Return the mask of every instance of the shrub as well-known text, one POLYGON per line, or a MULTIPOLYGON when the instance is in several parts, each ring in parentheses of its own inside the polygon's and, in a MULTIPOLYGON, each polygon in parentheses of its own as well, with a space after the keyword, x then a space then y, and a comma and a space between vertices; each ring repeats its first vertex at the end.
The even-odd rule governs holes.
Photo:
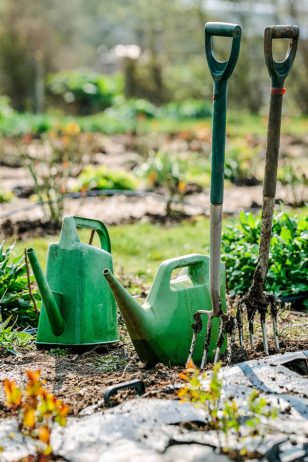
POLYGON ((33 185, 36 196, 40 203, 46 220, 57 226, 60 224, 63 215, 65 195, 68 193, 68 183, 70 178, 78 175, 82 167, 83 155, 87 152, 91 153, 91 145, 93 138, 85 135, 83 139, 80 135, 80 126, 73 122, 69 122, 60 129, 48 132, 41 136, 41 140, 33 140, 31 135, 25 136, 20 146, 21 156, 24 166, 28 169, 33 181, 33 185), (32 149, 35 142, 36 149, 32 149))
POLYGON ((67 106, 72 106, 77 114, 87 114, 101 111, 111 106, 115 97, 121 93, 123 85, 121 77, 118 75, 109 76, 101 75, 88 71, 64 71, 50 76, 48 80, 48 91, 54 98, 67 106))
POLYGON ((96 167, 89 165, 84 168, 78 177, 78 185, 76 189, 79 191, 98 190, 132 190, 136 189, 137 185, 137 181, 130 173, 120 170, 111 170, 104 166, 96 167))
MULTIPOLYGON (((278 297, 297 294, 307 290, 308 258, 308 217, 292 217, 284 211, 274 216, 269 261, 269 267, 266 282, 266 290, 273 293, 278 297)), ((249 289, 258 258, 261 223, 261 217, 250 213, 246 214, 242 212, 238 224, 227 227, 222 237, 222 259, 226 264, 228 286, 231 295, 241 294, 249 289)))
MULTIPOLYGON (((29 293, 25 262, 23 256, 14 257, 13 254, 14 244, 4 249, 4 242, 0 246, 0 313, 1 317, 4 321, 10 319, 14 320, 15 324, 19 326, 26 327, 30 325, 36 327, 38 320, 38 313, 35 309, 29 293)), ((32 289, 32 294, 35 300, 39 301, 40 297, 38 292, 32 289)))

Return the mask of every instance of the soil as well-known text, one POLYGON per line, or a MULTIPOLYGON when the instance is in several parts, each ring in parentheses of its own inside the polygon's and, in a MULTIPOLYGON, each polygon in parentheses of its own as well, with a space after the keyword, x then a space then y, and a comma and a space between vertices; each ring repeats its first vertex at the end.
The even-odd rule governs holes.
MULTIPOLYGON (((184 201, 175 205, 175 213, 170 217, 165 217, 166 199, 163 191, 156 191, 152 194, 142 194, 138 196, 124 194, 107 197, 94 197, 66 198, 64 214, 72 215, 77 214, 103 220, 107 225, 133 222, 141 220, 163 223, 177 222, 183 218, 199 215, 209 215, 209 188, 203 188, 193 183, 189 183, 184 201)), ((21 166, 18 149, 11 140, 4 140, 0 152, 0 177, 1 189, 14 192, 14 198, 9 202, 0 205, 0 235, 5 238, 16 236, 25 239, 54 233, 54 225, 45 221, 42 207, 32 201, 33 183, 29 172, 21 166)), ((87 153, 83 162, 95 165, 104 165, 108 168, 130 170, 144 160, 144 155, 153 150, 160 149, 187 160, 190 152, 198 152, 208 158, 210 150, 210 130, 204 133, 179 133, 173 136, 149 134, 145 137, 133 137, 129 135, 106 136, 97 134, 92 153, 87 153)), ((227 215, 237 213, 241 210, 249 210, 262 207, 262 185, 257 177, 244 178, 236 184, 225 184, 224 211, 227 215)), ((290 136, 283 136, 281 142, 281 159, 288 158, 301 162, 304 170, 306 150, 308 140, 304 137, 298 140, 290 136)), ((302 185, 291 187, 278 184, 276 199, 290 206, 295 205, 293 196, 303 204, 307 198, 302 185)), ((262 178, 264 157, 260 150, 258 169, 258 177, 262 178)), ((261 151, 266 139, 255 139, 254 143, 259 144, 261 151)), ((76 179, 70 178, 69 187, 74 187, 76 179)))
MULTIPOLYGON (((46 387, 69 405, 71 415, 77 415, 88 406, 97 405, 96 409, 106 408, 103 399, 104 390, 108 387, 119 383, 139 379, 144 382, 146 389, 145 397, 176 399, 176 391, 179 380, 179 372, 184 368, 180 367, 168 367, 158 363, 154 368, 146 369, 139 361, 122 321, 120 321, 121 342, 109 350, 94 350, 78 354, 74 351, 59 349, 45 351, 33 349, 32 351, 21 351, 19 355, 12 355, 0 349, 0 380, 6 378, 13 379, 20 383, 25 381, 24 371, 41 369, 42 377, 46 383, 46 387)), ((308 349, 307 329, 308 325, 308 316, 302 313, 286 311, 281 311, 279 315, 280 346, 282 352, 308 349)), ((244 349, 237 344, 232 353, 232 363, 264 357, 259 323, 256 319, 255 324, 256 347, 254 352, 248 346, 244 349)), ((124 390, 111 397, 107 407, 116 405, 125 400, 136 397, 134 390, 124 390)), ((5 408, 3 392, 0 388, 0 418, 10 416, 5 408)), ((268 318, 267 323, 270 355, 276 353, 271 335, 271 324, 268 318)), ((307 374, 307 369, 300 365, 302 375, 307 374)))

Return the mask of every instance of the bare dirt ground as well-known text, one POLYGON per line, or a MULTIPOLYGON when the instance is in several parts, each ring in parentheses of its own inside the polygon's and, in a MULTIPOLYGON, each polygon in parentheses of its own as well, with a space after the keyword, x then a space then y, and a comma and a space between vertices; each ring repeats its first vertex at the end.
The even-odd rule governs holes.
MULTIPOLYGON (((189 153, 197 152, 202 156, 208 157, 210 150, 210 131, 197 135, 193 133, 154 137, 148 134, 146 138, 135 139, 127 135, 108 136, 96 135, 94 154, 93 152, 87 161, 96 165, 104 165, 108 168, 130 170, 144 160, 144 154, 158 148, 170 152, 170 156, 175 155, 189 159, 189 153)), ((0 153, 0 180, 1 188, 16 193, 11 201, 0 205, 0 225, 4 237, 14 234, 17 222, 38 221, 43 220, 43 209, 30 198, 33 191, 33 183, 29 172, 21 165, 18 151, 13 142, 5 143, 0 153)), ((107 224, 115 224, 133 222, 142 219, 147 220, 148 215, 164 216, 166 200, 164 191, 156 191, 151 194, 135 196, 119 195, 108 197, 84 197, 76 199, 67 198, 65 202, 65 214, 74 214, 83 215, 101 220, 107 224)), ((260 207, 262 203, 262 185, 252 186, 236 186, 227 182, 225 187, 224 206, 225 213, 230 214, 237 213, 241 210, 247 210, 260 207)), ((185 216, 209 214, 209 188, 205 188, 202 192, 186 195, 183 202, 177 206, 185 216)), ((304 136, 299 139, 285 135, 282 139, 281 148, 281 160, 287 158, 296 163, 303 159, 302 168, 304 168, 308 140, 304 136)), ((292 189, 288 186, 283 186, 278 182, 276 198, 286 204, 293 204, 292 189)), ((258 176, 262 179, 263 171, 264 155, 263 151, 265 140, 256 138, 250 143, 260 145, 259 161, 257 163, 258 176)), ((297 196, 308 201, 308 190, 301 185, 293 185, 297 196)), ((71 178, 70 185, 74 185, 75 179, 71 178)))
MULTIPOLYGON (((97 408, 101 409, 105 407, 104 403, 100 403, 103 399, 103 393, 108 386, 135 379, 140 379, 144 381, 146 388, 146 397, 165 398, 176 399, 176 386, 179 382, 178 375, 182 368, 178 367, 168 367, 158 363, 153 369, 147 369, 140 363, 123 324, 121 324, 121 340, 119 344, 108 351, 100 351, 94 350, 79 355, 75 352, 57 349, 48 351, 37 351, 34 346, 32 351, 22 352, 17 356, 10 355, 0 351, 0 380, 7 378, 13 379, 20 383, 25 381, 24 371, 41 369, 47 388, 65 401, 70 407, 70 413, 77 416, 85 407, 99 403, 97 408)), ((301 313, 286 311, 281 311, 279 324, 281 353, 308 349, 307 331, 308 327, 308 316, 301 313)), ((242 349, 236 344, 232 356, 232 363, 263 357, 260 327, 256 320, 256 347, 254 351, 249 347, 242 349)), ((132 399, 136 394, 132 391, 123 391, 118 394, 110 401, 109 405, 115 405, 127 399, 132 399)), ((0 418, 8 415, 4 408, 3 397, 3 392, 0 388, 0 418)), ((276 353, 271 336, 271 329, 270 320, 268 320, 270 354, 276 353)))

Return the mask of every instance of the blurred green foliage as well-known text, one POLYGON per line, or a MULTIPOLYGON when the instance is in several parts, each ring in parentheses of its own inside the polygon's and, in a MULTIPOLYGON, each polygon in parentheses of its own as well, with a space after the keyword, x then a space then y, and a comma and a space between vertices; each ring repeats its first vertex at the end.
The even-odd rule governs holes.
POLYGON ((4 190, 0 188, 0 204, 3 203, 5 203, 11 201, 13 197, 13 194, 9 191, 4 190))
POLYGON ((137 181, 132 174, 122 170, 111 170, 104 166, 95 166, 89 165, 84 168, 78 177, 78 183, 76 190, 80 191, 103 190, 133 190, 137 188, 137 181))
POLYGON ((54 104, 66 105, 66 110, 83 115, 101 111, 111 106, 115 98, 119 95, 123 93, 123 80, 121 75, 108 76, 99 74, 86 70, 80 71, 64 71, 50 75, 47 81, 47 89, 49 93, 53 98, 52 100, 54 104))
MULTIPOLYGON (((203 29, 206 21, 220 20, 240 23, 243 28, 243 34, 240 57, 230 84, 230 105, 236 110, 247 110, 254 113, 261 112, 267 102, 269 79, 264 61, 262 30, 256 28, 255 24, 262 25, 267 17, 260 8, 258 13, 252 15, 250 10, 242 7, 243 0, 232 1, 232 11, 209 10, 207 3, 201 0, 176 1, 157 0, 151 3, 146 0, 92 0, 88 2, 77 0, 64 2, 60 0, 41 2, 37 0, 1 0, 0 5, 0 91, 11 98, 14 108, 20 111, 39 111, 39 89, 46 84, 46 77, 51 73, 83 68, 93 71, 102 70, 109 74, 120 71, 123 79, 123 89, 125 96, 146 99, 157 104, 188 99, 210 99, 212 92, 212 82, 204 57, 204 42, 203 29), (140 51, 133 57, 126 49, 128 45, 134 45, 140 51), (121 46, 121 54, 116 48, 121 46)), ((82 103, 83 111, 90 112, 111 103, 105 88, 101 94, 100 85, 95 81, 88 83, 77 82, 77 87, 68 78, 61 82, 62 88, 60 94, 70 102, 70 108, 82 103)), ((307 40, 302 34, 290 84, 291 98, 287 98, 285 103, 291 110, 295 109, 308 114, 308 98, 306 79, 308 65, 307 40)), ((306 17, 297 2, 273 2, 272 21, 282 16, 290 18, 290 23, 305 24, 306 17)), ((230 46, 230 39, 214 38, 215 53, 220 60, 228 57, 230 46)), ((286 53, 284 41, 275 41, 274 54, 282 59, 286 53)), ((60 81, 55 83, 57 93, 60 81)), ((54 88, 52 82, 50 89, 53 94, 54 88)))

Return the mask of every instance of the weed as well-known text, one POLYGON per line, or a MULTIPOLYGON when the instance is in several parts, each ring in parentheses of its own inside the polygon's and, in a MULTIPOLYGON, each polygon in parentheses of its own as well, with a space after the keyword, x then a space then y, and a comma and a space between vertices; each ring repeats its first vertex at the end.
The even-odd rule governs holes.
POLYGON ((12 317, 8 317, 4 322, 0 322, 0 351, 8 352, 14 354, 18 354, 18 349, 32 348, 34 339, 32 335, 23 330, 14 329, 14 325, 9 325, 12 317))
POLYGON ((70 122, 60 129, 54 130, 42 135, 41 140, 34 141, 31 135, 25 136, 22 144, 19 149, 22 154, 23 163, 28 170, 32 178, 36 197, 40 203, 46 220, 59 225, 62 218, 64 207, 64 198, 69 189, 68 186, 69 179, 77 176, 82 168, 83 157, 85 152, 91 153, 91 142, 94 141, 93 137, 80 137, 80 126, 74 122, 70 122))
POLYGON ((38 459, 47 461, 52 456, 53 450, 50 440, 52 430, 52 426, 55 422, 61 426, 66 426, 66 419, 69 409, 67 405, 50 393, 43 387, 43 383, 40 378, 40 370, 35 371, 26 371, 27 381, 27 385, 24 390, 18 387, 15 381, 5 379, 3 383, 6 400, 5 405, 17 419, 18 423, 18 431, 22 434, 24 443, 26 444, 26 435, 36 441, 36 452, 38 459), (46 456, 46 458, 41 457, 39 456, 46 456))
POLYGON ((114 353, 112 353, 101 356, 96 359, 95 362, 96 367, 102 372, 105 373, 115 372, 121 370, 123 370, 127 364, 127 358, 123 356, 120 356, 118 352, 114 353))
POLYGON ((58 357, 64 357, 68 356, 69 352, 69 350, 64 348, 52 348, 54 349, 50 349, 48 352, 50 355, 58 357))
POLYGON ((263 439, 268 431, 268 426, 269 420, 277 418, 277 409, 272 407, 269 403, 257 390, 253 390, 247 399, 247 407, 246 411, 234 398, 227 399, 223 397, 222 390, 223 385, 219 375, 221 364, 217 363, 213 367, 210 377, 205 372, 201 374, 199 369, 191 361, 187 367, 179 376, 184 383, 178 392, 178 397, 184 402, 190 402, 204 411, 206 415, 206 419, 208 428, 216 431, 220 451, 233 457, 251 456, 246 445, 247 439, 257 437, 263 439), (231 436, 236 445, 230 444, 231 436))
POLYGON ((136 170, 136 173, 145 178, 151 188, 159 187, 163 187, 167 194, 166 211, 166 215, 170 216, 172 212, 172 204, 177 196, 182 197, 185 190, 186 185, 184 178, 183 172, 181 171, 179 163, 167 153, 163 152, 152 152, 147 161, 136 170))

